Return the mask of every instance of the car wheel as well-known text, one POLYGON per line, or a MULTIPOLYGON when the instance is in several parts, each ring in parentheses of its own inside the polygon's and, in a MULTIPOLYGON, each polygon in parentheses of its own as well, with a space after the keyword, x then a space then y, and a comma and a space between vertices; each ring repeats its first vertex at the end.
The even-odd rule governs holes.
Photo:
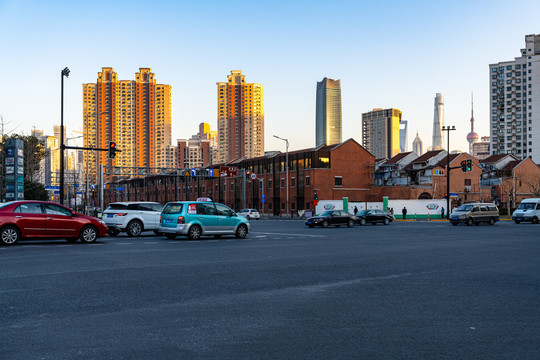
POLYGON ((192 225, 189 230, 188 233, 188 238, 191 240, 196 240, 200 239, 202 230, 199 225, 192 225))
POLYGON ((354 225, 354 221, 353 220, 349 220, 347 224, 348 227, 353 227, 354 225))
POLYGON ((172 240, 176 238, 176 234, 165 234, 165 235, 167 238, 172 240))
POLYGON ((517 220, 515 220, 515 224, 520 224, 521 221, 517 220))
POLYGON ((391 221, 387 218, 385 218, 384 221, 384 225, 388 225, 390 222, 391 221))
POLYGON ((458 224, 458 222, 454 222, 456 221, 452 222, 451 222, 453 226, 457 226, 458 224))
POLYGON ((20 233, 18 229, 12 226, 5 226, 0 232, 0 240, 2 244, 3 245, 7 245, 7 246, 15 244, 20 238, 20 233))
POLYGON ((139 236, 142 232, 143 230, 143 226, 141 222, 137 220, 133 220, 129 222, 127 228, 127 232, 130 237, 135 237, 139 236))
POLYGON ((326 221, 323 221, 322 226, 323 228, 327 228, 328 226, 328 221, 324 220, 326 221))
POLYGON ((535 216, 532 221, 533 224, 538 224, 539 223, 539 219, 535 216))
POLYGON ((115 229, 108 229, 108 232, 109 236, 116 237, 120 232, 119 230, 115 229))
POLYGON ((81 242, 86 243, 92 243, 96 241, 98 237, 98 233, 96 228, 92 226, 87 226, 83 227, 80 233, 80 238, 81 242))
POLYGON ((236 238, 245 238, 247 235, 248 231, 246 225, 242 224, 238 226, 236 233, 236 238))
POLYGON ((366 220, 362 218, 361 220, 360 218, 359 224, 362 226, 366 225, 366 220))
POLYGON ((494 218, 490 218, 489 221, 489 225, 494 225, 495 223, 495 219, 494 218))
POLYGON ((473 225, 474 222, 472 218, 468 218, 466 222, 467 226, 469 226, 473 225))
POLYGON ((246 217, 247 220, 250 220, 250 216, 248 214, 246 217))

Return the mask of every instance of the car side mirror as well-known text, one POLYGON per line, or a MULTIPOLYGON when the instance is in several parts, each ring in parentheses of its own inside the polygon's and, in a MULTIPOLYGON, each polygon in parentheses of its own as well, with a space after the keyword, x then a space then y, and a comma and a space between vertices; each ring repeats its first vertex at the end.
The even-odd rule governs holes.
POLYGON ((71 214, 72 217, 76 217, 79 215, 77 213, 73 211, 71 214))

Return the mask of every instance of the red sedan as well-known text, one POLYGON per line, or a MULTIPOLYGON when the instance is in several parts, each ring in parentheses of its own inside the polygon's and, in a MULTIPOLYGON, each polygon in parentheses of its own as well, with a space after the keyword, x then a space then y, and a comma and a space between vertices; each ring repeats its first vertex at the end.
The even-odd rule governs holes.
POLYGON ((47 238, 64 238, 71 242, 77 241, 79 239, 84 243, 93 243, 100 237, 107 236, 107 227, 103 221, 99 219, 79 214, 71 209, 56 203, 41 201, 15 201, 1 204, 0 205, 0 244, 5 245, 12 245, 21 239, 28 238, 42 239, 47 238))

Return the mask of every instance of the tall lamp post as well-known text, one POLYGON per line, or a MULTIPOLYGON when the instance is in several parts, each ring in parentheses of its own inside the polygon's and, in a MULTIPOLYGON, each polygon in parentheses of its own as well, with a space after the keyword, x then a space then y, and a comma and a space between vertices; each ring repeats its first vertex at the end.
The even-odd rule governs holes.
POLYGON ((60 194, 60 204, 64 205, 64 152, 65 148, 64 141, 64 135, 63 114, 63 106, 64 100, 63 96, 64 88, 64 76, 68 78, 70 71, 66 66, 61 72, 61 114, 60 137, 60 194))
POLYGON ((447 133, 447 164, 446 168, 447 186, 447 204, 446 217, 449 218, 451 212, 450 207, 450 155, 450 149, 449 145, 450 139, 449 135, 450 131, 452 131, 456 130, 454 125, 450 126, 444 126, 442 127, 442 131, 446 131, 447 133))
POLYGON ((288 152, 289 144, 288 139, 282 138, 275 135, 272 135, 276 138, 282 140, 286 142, 286 205, 287 217, 289 217, 289 175, 288 156, 288 152))

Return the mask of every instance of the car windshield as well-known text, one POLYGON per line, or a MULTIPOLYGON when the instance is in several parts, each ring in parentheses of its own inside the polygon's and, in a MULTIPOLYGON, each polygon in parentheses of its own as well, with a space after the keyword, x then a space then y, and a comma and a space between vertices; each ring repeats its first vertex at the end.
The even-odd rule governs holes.
POLYGON ((324 211, 324 212, 319 215, 321 216, 330 216, 335 212, 333 211, 324 211))
POLYGON ((457 208, 456 211, 465 211, 467 212, 471 210, 473 206, 474 205, 468 204, 470 205, 463 205, 457 208))
POLYGON ((526 203, 522 202, 517 209, 522 210, 534 210, 536 206, 536 204, 534 203, 526 203))
POLYGON ((163 208, 162 213, 167 214, 177 214, 181 213, 183 208, 183 204, 179 203, 175 203, 171 204, 168 204, 163 208))
POLYGON ((0 204, 0 209, 1 209, 11 204, 13 204, 13 202, 6 202, 8 203, 4 203, 0 204))

